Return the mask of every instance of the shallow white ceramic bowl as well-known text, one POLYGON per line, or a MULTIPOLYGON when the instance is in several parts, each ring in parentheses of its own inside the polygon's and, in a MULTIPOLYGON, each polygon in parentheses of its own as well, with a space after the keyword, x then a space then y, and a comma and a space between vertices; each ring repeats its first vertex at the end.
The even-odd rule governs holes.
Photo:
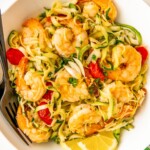
MULTIPOLYGON (((144 148, 150 144, 150 93, 149 95, 150 87, 150 80, 149 78, 147 78, 147 82, 146 87, 148 92, 147 97, 142 106, 139 110, 135 118, 134 123, 135 128, 130 131, 125 131, 122 133, 121 140, 119 147, 119 150, 144 150, 144 148)), ((124 23, 132 25, 138 29, 141 33, 143 37, 143 42, 149 51, 150 53, 150 20, 149 22, 150 14, 150 7, 145 4, 142 0, 114 0, 116 5, 118 9, 118 19, 117 17, 118 22, 124 23)), ((9 32, 14 29, 20 29, 23 21, 28 18, 31 17, 35 17, 40 13, 43 11, 43 7, 50 7, 53 0, 19 0, 4 13, 2 17, 4 30, 5 41, 7 41, 7 39, 9 32)), ((62 148, 58 145, 51 142, 44 144, 33 144, 30 146, 25 145, 11 128, 7 122, 3 117, 1 113, 0 114, 0 128, 3 133, 12 144, 19 150, 61 150, 62 148)), ((149 70, 147 77, 150 77, 150 72, 149 70)), ((7 42, 6 43, 6 48, 8 48, 7 42)), ((148 64, 150 64, 150 61, 148 61, 148 64)))

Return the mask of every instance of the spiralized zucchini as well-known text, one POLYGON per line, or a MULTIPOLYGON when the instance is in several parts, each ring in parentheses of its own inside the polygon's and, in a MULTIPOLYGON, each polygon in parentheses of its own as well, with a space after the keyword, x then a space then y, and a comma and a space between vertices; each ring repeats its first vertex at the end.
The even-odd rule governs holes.
MULTIPOLYGON (((11 48, 16 48, 22 52, 29 62, 21 66, 24 70, 21 79, 21 84, 18 85, 20 72, 20 65, 16 66, 13 65, 9 70, 10 80, 18 95, 22 112, 28 121, 27 130, 31 127, 42 132, 48 132, 50 135, 47 140, 53 140, 58 143, 68 140, 86 137, 98 132, 105 131, 113 131, 118 139, 118 131, 132 124, 137 110, 141 105, 145 97, 146 93, 144 86, 146 82, 146 73, 148 68, 147 64, 141 64, 141 55, 134 49, 142 44, 142 37, 139 31, 132 26, 118 23, 111 19, 111 8, 104 12, 100 6, 92 2, 66 3, 56 2, 53 4, 51 8, 45 8, 43 12, 36 18, 25 21, 21 31, 12 30, 8 38, 8 43, 11 48), (45 91, 37 101, 32 101, 32 95, 31 99, 24 99, 23 96, 27 89, 30 97, 33 87, 35 92, 38 85, 36 79, 39 77, 45 91), (52 121, 49 125, 39 117, 38 112, 48 110, 52 121), (31 78, 26 75, 29 71, 32 73, 37 73, 35 78, 35 82, 32 83, 31 78), (96 8, 88 14, 87 8, 96 8), (93 131, 92 126, 95 125, 99 128, 93 131), (46 93, 53 93, 48 98, 46 93), (76 124, 76 129, 70 128, 76 124), (40 104, 44 101, 44 105, 40 104), (94 118, 90 120, 90 116, 94 118)), ((30 139, 30 134, 26 134, 28 135, 30 139)))

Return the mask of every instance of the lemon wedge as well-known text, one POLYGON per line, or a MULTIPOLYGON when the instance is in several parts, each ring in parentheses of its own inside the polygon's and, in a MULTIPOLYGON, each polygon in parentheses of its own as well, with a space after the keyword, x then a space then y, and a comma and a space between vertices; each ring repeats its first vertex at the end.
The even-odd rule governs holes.
POLYGON ((62 146, 64 150, 115 150, 117 149, 118 143, 116 139, 113 134, 113 132, 103 132, 96 134, 90 137, 82 139, 78 139, 64 142, 65 143, 61 143, 62 146))

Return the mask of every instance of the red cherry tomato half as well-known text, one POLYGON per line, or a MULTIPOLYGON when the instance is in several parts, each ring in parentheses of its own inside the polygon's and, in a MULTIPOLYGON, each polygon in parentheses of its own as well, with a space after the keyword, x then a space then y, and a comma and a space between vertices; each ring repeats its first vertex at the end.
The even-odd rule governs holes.
POLYGON ((98 62, 95 63, 91 62, 88 67, 89 67, 90 74, 91 74, 93 78, 101 78, 99 79, 104 80, 105 77, 101 69, 98 64, 98 62))
MULTIPOLYGON (((47 91, 44 95, 43 98, 47 100, 51 100, 53 92, 54 91, 48 90, 47 91)), ((52 83, 51 82, 47 82, 46 85, 48 86, 52 86, 52 83)))
POLYGON ((52 86, 52 83, 51 82, 47 82, 46 85, 48 86, 52 86))
POLYGON ((13 65, 18 65, 22 57, 24 57, 24 54, 20 51, 17 49, 15 49, 11 48, 7 50, 6 55, 7 58, 9 62, 13 65))
POLYGON ((142 58, 142 63, 143 65, 146 60, 148 56, 148 51, 145 47, 141 46, 140 47, 136 47, 136 50, 141 54, 142 58))
MULTIPOLYGON (((49 125, 52 123, 51 113, 50 112, 48 108, 44 108, 46 109, 39 110, 38 113, 39 116, 42 121, 49 125)), ((43 103, 42 101, 39 105, 41 106, 42 105, 48 104, 47 103, 43 101, 43 103)))
POLYGON ((51 100, 53 92, 54 91, 49 90, 44 94, 43 98, 47 100, 51 100))

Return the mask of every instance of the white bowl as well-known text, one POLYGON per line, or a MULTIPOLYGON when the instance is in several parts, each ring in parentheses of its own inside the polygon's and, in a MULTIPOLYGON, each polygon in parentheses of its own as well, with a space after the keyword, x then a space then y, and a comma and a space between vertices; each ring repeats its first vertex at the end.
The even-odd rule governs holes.
MULTIPOLYGON (((134 124, 135 128, 130 131, 125 131, 122 133, 121 140, 119 147, 119 150, 134 150, 132 149, 140 150, 144 150, 150 143, 150 93, 149 95, 150 87, 150 80, 148 77, 147 80, 146 88, 148 92, 147 97, 142 106, 139 110, 135 117, 134 124)), ((143 42, 147 49, 150 51, 150 23, 149 19, 150 15, 150 7, 147 5, 141 0, 115 0, 115 3, 118 9, 118 18, 117 18, 119 22, 129 24, 137 28, 141 33, 143 37, 143 42)), ((14 29, 19 29, 21 26, 23 21, 28 18, 31 17, 36 17, 36 15, 43 11, 43 7, 50 7, 53 0, 19 0, 5 12, 2 17, 3 21, 4 33, 6 44, 6 48, 8 48, 7 42, 7 38, 10 31, 14 29)), ((3 117, 1 113, 0 114, 0 128, 3 133, 7 138, 17 149, 22 150, 57 150, 61 150, 62 148, 58 145, 54 143, 50 142, 45 144, 33 144, 30 146, 25 145, 16 134, 12 129, 7 122, 3 117)), ((150 76, 150 70, 147 75, 150 76)), ((148 61, 148 64, 150 64, 150 61, 148 61)))

